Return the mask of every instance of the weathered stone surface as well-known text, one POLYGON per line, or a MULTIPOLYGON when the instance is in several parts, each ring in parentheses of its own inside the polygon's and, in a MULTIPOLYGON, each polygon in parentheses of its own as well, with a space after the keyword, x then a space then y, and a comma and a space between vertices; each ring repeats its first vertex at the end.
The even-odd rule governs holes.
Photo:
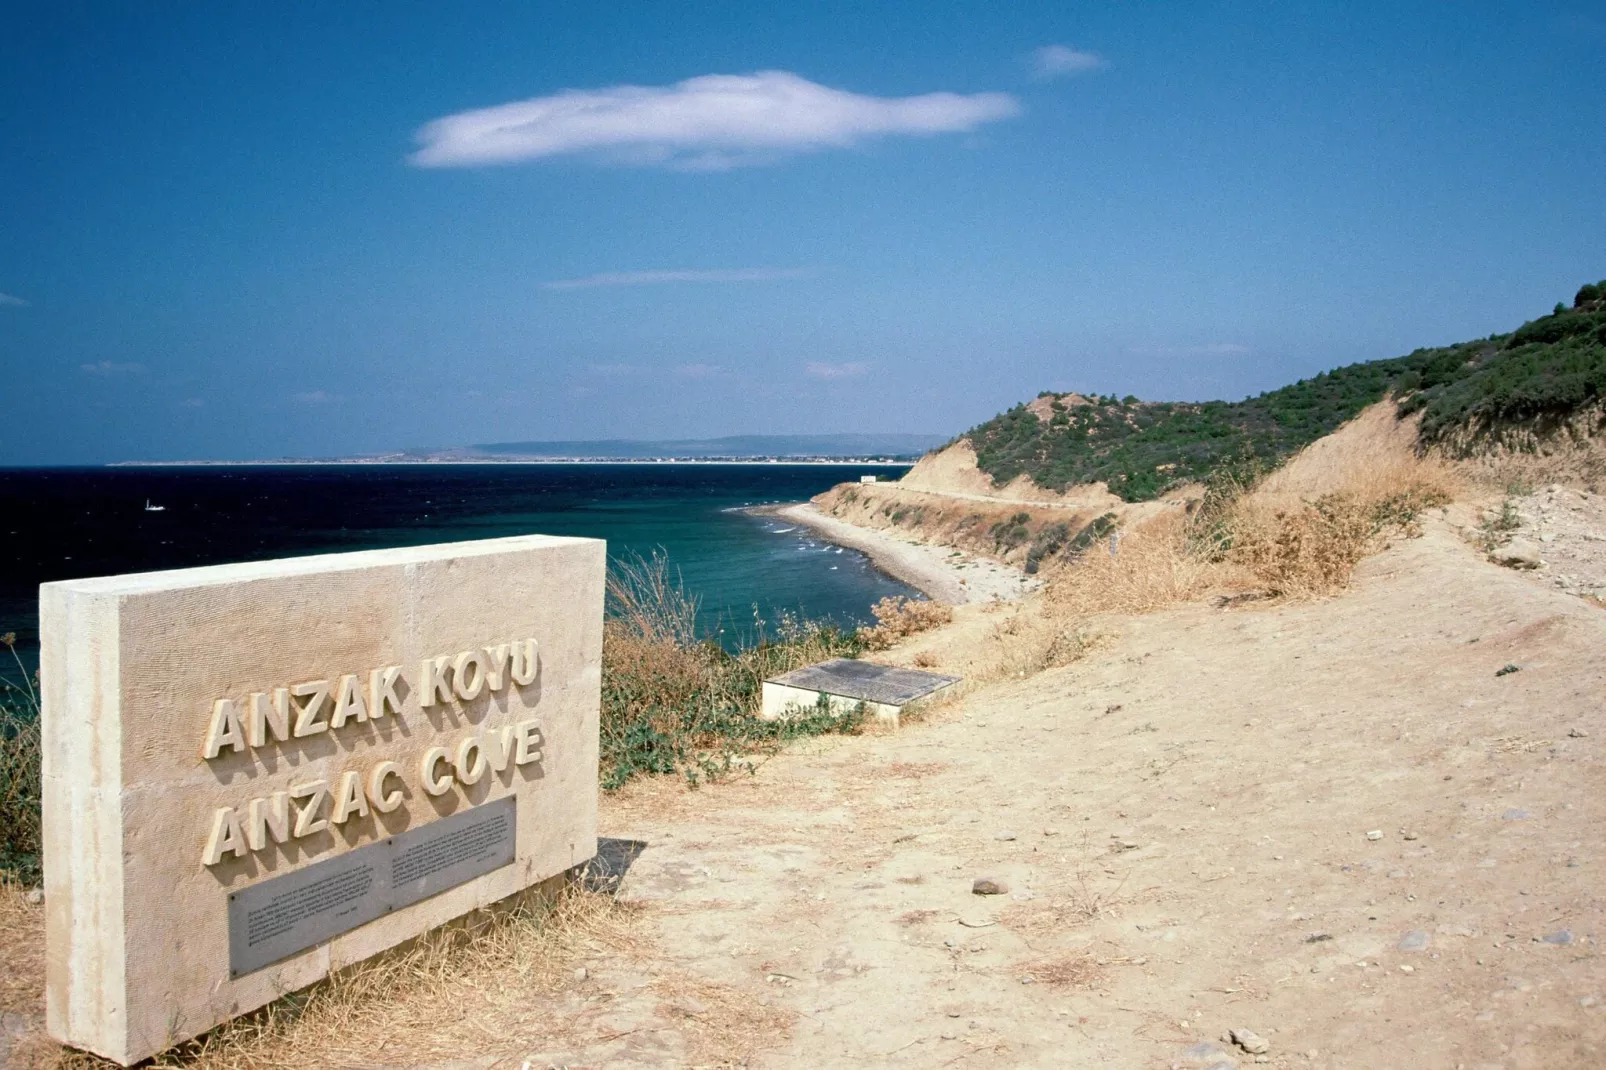
POLYGON ((1172 1063, 1173 1070, 1237 1070, 1238 1064, 1228 1051, 1213 1043, 1207 1041, 1190 1045, 1181 1051, 1177 1060, 1172 1063))
POLYGON ((1424 930, 1413 930, 1405 933, 1397 943, 1397 950, 1411 952, 1424 951, 1430 944, 1430 935, 1424 930))
POLYGON ((436 925, 568 870, 594 855, 604 544, 593 539, 526 537, 63 582, 41 587, 48 1028, 53 1036, 127 1065, 436 925), (228 894, 509 795, 518 800, 513 861, 249 973, 230 978, 228 894))
POLYGON ((1009 889, 1005 882, 992 878, 981 877, 974 880, 972 890, 974 894, 986 896, 1006 894, 1009 889))
POLYGON ((1513 539, 1512 541, 1493 550, 1490 554, 1490 560, 1497 564, 1516 569, 1536 569, 1541 567, 1543 563, 1538 547, 1532 543, 1522 539, 1513 539))

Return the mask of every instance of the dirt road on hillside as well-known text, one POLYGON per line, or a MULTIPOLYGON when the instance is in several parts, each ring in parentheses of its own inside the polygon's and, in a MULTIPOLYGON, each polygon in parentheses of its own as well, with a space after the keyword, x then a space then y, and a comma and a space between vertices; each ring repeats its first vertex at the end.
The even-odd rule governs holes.
MULTIPOLYGON (((663 967, 709 980, 796 1023, 753 1059, 752 1066, 1173 1067, 1192 1066, 1556 1068, 1606 1066, 1606 972, 1598 942, 1606 932, 1606 612, 1483 561, 1442 525, 1364 563, 1354 590, 1335 601, 1258 610, 1190 607, 1119 623, 1109 646, 1065 669, 989 688, 899 735, 828 741, 770 762, 757 777, 693 794, 653 786, 604 804, 606 832, 647 844, 625 881, 624 895, 648 903, 663 967), (1268 1042, 1263 1058, 1219 1038, 1241 1027, 1268 1042), (975 877, 1003 881, 1007 894, 972 895, 975 877)), ((685 1020, 642 987, 641 967, 600 959, 587 985, 611 995, 595 1029, 618 1037, 573 1051, 538 1052, 532 1064, 662 1065, 684 1053, 685 1020)))

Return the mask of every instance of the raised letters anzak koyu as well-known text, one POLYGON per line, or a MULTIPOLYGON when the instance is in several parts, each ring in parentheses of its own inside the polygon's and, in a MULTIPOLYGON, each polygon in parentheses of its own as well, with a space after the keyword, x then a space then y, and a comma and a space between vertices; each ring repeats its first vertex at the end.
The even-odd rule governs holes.
MULTIPOLYGON (((324 733, 353 732, 349 727, 405 715, 409 704, 421 709, 471 703, 482 697, 536 682, 540 651, 536 639, 525 639, 421 659, 414 677, 401 665, 388 665, 329 678, 293 683, 213 701, 200 756, 210 763, 324 733)), ((423 747, 415 763, 388 759, 342 772, 336 779, 311 779, 214 811, 202 850, 202 864, 211 866, 378 813, 390 813, 400 805, 410 782, 433 798, 477 783, 486 776, 541 760, 540 719, 529 718, 496 729, 469 729, 450 740, 423 747)))

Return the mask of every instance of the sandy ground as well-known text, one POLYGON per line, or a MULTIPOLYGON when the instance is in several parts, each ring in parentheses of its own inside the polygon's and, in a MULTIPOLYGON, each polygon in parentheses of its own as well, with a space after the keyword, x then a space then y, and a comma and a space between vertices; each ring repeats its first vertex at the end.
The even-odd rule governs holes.
MULTIPOLYGON (((1606 702, 1606 611, 1544 575, 1494 567, 1446 521, 1432 519, 1425 533, 1363 563, 1352 591, 1325 602, 1220 609, 1199 605, 1096 623, 1105 639, 1079 662, 1029 678, 985 685, 891 734, 814 740, 766 763, 756 775, 690 792, 671 779, 637 784, 602 801, 603 834, 631 863, 620 894, 640 910, 637 949, 597 948, 569 988, 528 1008, 558 1042, 510 1031, 446 1067, 836 1066, 1439 1068, 1531 1070, 1606 1066, 1606 702), (1259 1054, 1222 1039, 1229 1029, 1250 1029, 1266 1043, 1259 1054), (1001 883, 1001 895, 972 894, 978 877, 1001 883)), ((451 1013, 474 1013, 472 992, 451 1013)))
POLYGON ((864 552, 880 570, 919 589, 934 600, 952 605, 1018 599, 1041 585, 1019 569, 982 556, 931 543, 897 531, 871 530, 827 516, 810 503, 768 508, 771 514, 808 527, 826 540, 864 552))
MULTIPOLYGON (((1263 1061, 1220 1037, 1244 1027, 1266 1040, 1265 1064, 1287 1067, 1557 1068, 1606 1066, 1606 972, 1598 941, 1606 934, 1605 613, 1595 605, 1488 563, 1441 523, 1364 564, 1353 591, 1327 603, 1221 610, 1196 605, 1110 625, 1110 644, 1071 667, 986 688, 894 735, 823 741, 771 761, 756 777, 690 794, 660 782, 606 801, 606 832, 646 844, 624 883, 624 895, 645 903, 665 964, 795 1014, 795 1026, 752 1060, 754 1066, 1225 1067, 1263 1061), (1004 895, 973 895, 978 876, 1005 883, 1004 895)), ((603 957, 593 967, 616 1039, 579 1050, 529 1053, 533 1065, 663 1065, 673 1057, 677 1027, 603 957)))

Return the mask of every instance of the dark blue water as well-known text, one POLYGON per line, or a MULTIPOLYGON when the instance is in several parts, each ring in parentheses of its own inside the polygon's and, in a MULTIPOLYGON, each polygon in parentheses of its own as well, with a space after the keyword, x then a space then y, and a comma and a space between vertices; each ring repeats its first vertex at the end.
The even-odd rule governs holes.
POLYGON ((689 591, 701 597, 703 629, 729 645, 752 633, 754 613, 773 623, 782 612, 849 625, 865 621, 875 600, 910 590, 874 570, 862 555, 828 545, 785 523, 740 513, 741 505, 805 499, 834 485, 886 467, 868 465, 598 464, 594 465, 392 465, 0 470, 0 633, 16 632, 19 650, 31 667, 37 656, 37 587, 45 581, 270 558, 539 533, 604 537, 611 556, 663 549, 689 591), (165 508, 146 512, 147 501, 165 508))

